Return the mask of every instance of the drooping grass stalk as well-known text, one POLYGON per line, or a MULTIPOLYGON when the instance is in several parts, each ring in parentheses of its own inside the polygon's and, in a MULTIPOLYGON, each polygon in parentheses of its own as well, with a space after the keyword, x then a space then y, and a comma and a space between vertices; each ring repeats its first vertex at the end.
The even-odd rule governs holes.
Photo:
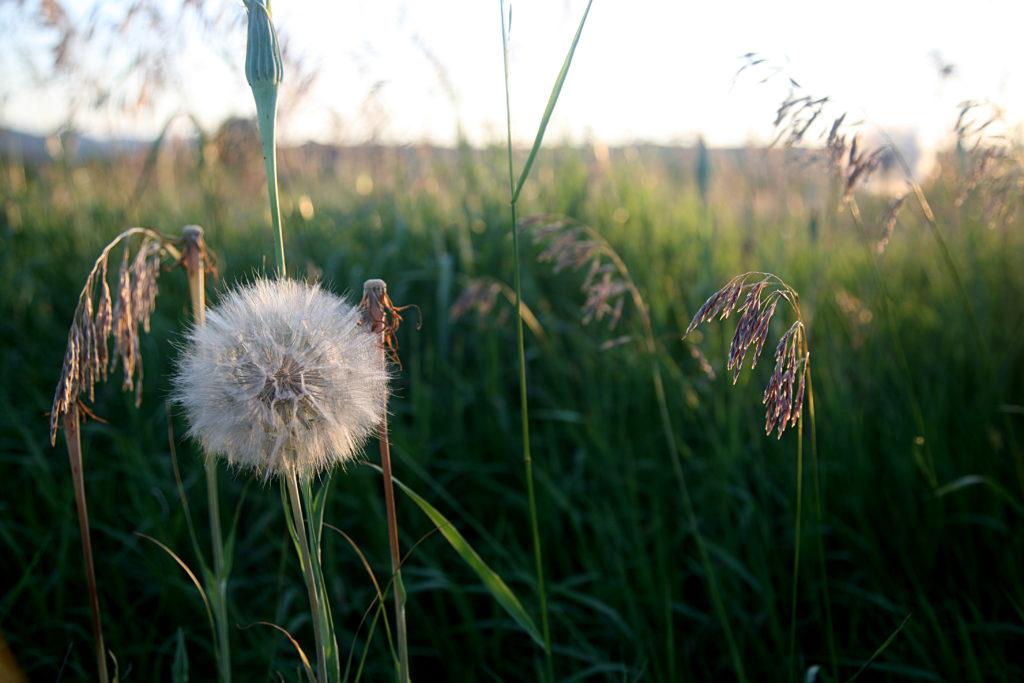
POLYGON ((734 310, 741 313, 730 347, 727 368, 736 382, 749 356, 752 370, 762 352, 777 305, 781 300, 791 308, 796 318, 779 340, 774 356, 775 365, 762 398, 765 409, 765 430, 768 435, 775 429, 780 439, 787 426, 798 426, 793 574, 789 639, 789 678, 795 675, 796 613, 801 541, 803 471, 803 405, 810 376, 810 351, 798 293, 777 275, 764 272, 748 272, 734 277, 707 299, 690 322, 684 337, 702 324, 717 317, 725 320, 734 310))
POLYGON ((90 603, 98 679, 102 683, 107 683, 109 679, 107 668, 105 648, 97 586, 95 574, 84 481, 80 432, 80 417, 76 405, 63 418, 63 425, 73 480, 76 507, 83 553, 83 558, 90 603))
POLYGON ((327 667, 326 650, 322 625, 322 603, 318 583, 314 574, 312 561, 298 484, 298 474, 293 468, 290 473, 283 477, 285 486, 290 504, 295 533, 300 555, 301 565, 307 587, 311 608, 317 658, 317 675, 319 683, 327 683, 329 679, 327 667))
MULTIPOLYGON (((211 607, 216 623, 216 655, 219 680, 223 683, 231 683, 230 633, 227 600, 228 565, 225 560, 220 510, 218 476, 216 460, 206 456, 204 465, 206 477, 208 510, 213 560, 213 585, 207 587, 212 603, 211 607)), ((194 225, 183 228, 182 260, 188 275, 189 289, 194 325, 205 326, 205 292, 206 254, 202 228, 194 225)))
POLYGON ((509 56, 509 34, 511 15, 506 21, 505 0, 499 0, 502 38, 503 71, 505 91, 507 147, 511 224, 513 240, 514 279, 518 359, 522 449, 540 614, 544 642, 546 671, 548 680, 554 679, 550 629, 542 553, 532 467, 525 357, 525 344, 522 305, 522 292, 517 204, 519 196, 541 146, 545 132, 569 69, 592 3, 589 0, 561 69, 553 87, 538 127, 534 142, 517 181, 514 168, 512 134, 509 56))
POLYGON ((91 604, 99 681, 106 683, 108 676, 85 495, 80 424, 83 417, 92 416, 83 400, 93 400, 95 385, 106 381, 113 362, 120 362, 124 379, 122 386, 127 390, 134 389, 136 406, 141 403, 141 358, 139 342, 140 331, 149 331, 151 313, 154 309, 162 259, 168 257, 179 263, 181 254, 172 242, 150 228, 134 227, 122 232, 106 245, 94 263, 79 294, 68 336, 67 346, 50 413, 50 444, 56 446, 57 432, 64 426, 74 486, 88 590, 91 604), (111 289, 107 280, 110 254, 123 241, 125 246, 115 289, 111 289), (135 254, 131 257, 129 240, 141 235, 135 254), (115 339, 113 355, 108 346, 110 337, 115 339))

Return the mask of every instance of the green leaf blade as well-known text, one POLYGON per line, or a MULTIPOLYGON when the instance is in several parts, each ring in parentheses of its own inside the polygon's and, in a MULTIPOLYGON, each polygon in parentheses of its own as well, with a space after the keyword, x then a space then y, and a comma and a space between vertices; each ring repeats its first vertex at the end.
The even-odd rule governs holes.
MULTIPOLYGON (((478 576, 484 585, 499 604, 514 620, 540 647, 545 648, 545 642, 538 628, 519 600, 501 577, 491 569, 470 544, 444 515, 398 479, 393 478, 394 483, 423 511, 453 548, 478 576)), ((370 465, 379 471, 379 467, 370 465)))

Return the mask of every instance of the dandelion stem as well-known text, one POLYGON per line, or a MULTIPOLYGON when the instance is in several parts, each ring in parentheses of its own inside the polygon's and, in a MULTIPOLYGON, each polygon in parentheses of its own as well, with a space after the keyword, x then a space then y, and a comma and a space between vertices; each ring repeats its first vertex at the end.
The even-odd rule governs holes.
POLYGON ((83 472, 83 466, 80 433, 80 423, 77 406, 72 406, 63 419, 63 425, 72 474, 82 547, 86 578, 92 616, 92 627, 97 661, 98 679, 101 683, 106 683, 109 679, 107 669, 106 656, 93 558, 83 472))
POLYGON ((319 683, 324 683, 328 680, 327 673, 325 645, 321 626, 322 608, 317 584, 313 572, 313 568, 298 486, 297 474, 293 467, 285 476, 296 535, 299 546, 302 568, 308 591, 312 614, 312 618, 317 654, 317 670, 319 683))
POLYGON ((286 267, 283 230, 279 202, 279 192, 277 170, 276 141, 277 86, 253 86, 257 110, 257 117, 266 174, 271 217, 274 229, 276 274, 280 278, 286 277, 286 267))

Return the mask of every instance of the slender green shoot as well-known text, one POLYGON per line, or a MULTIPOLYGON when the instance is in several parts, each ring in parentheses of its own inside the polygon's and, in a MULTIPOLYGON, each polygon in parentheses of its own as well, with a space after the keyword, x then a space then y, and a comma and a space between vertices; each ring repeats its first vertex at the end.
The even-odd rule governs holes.
POLYGON ((499 0, 501 22, 505 94, 508 170, 513 243, 514 279, 519 377, 522 447, 540 614, 544 645, 547 680, 554 680, 550 629, 545 581, 531 456, 522 301, 522 292, 517 201, 542 143, 545 132, 565 80, 592 4, 589 0, 569 50, 553 87, 536 133, 533 145, 517 181, 514 169, 511 109, 509 56, 509 33, 511 25, 511 13, 506 17, 505 0, 499 0))
POLYGON ((803 481, 803 420, 799 420, 797 426, 798 433, 797 444, 796 491, 796 503, 794 527, 794 549, 792 577, 789 643, 790 680, 795 680, 796 662, 796 637, 797 603, 801 546, 802 497, 803 481))
POLYGON ((818 554, 820 577, 822 583, 823 599, 826 621, 826 635, 832 676, 834 680, 838 680, 838 663, 830 597, 826 556, 823 504, 820 481, 815 406, 813 384, 813 376, 809 372, 807 380, 807 391, 808 413, 809 418, 816 520, 818 531, 818 554))

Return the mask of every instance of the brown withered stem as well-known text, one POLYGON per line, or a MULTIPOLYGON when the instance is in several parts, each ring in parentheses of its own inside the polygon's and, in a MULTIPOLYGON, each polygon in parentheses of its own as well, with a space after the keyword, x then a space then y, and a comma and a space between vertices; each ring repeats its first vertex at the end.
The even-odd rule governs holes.
MULTIPOLYGON (((388 529, 390 555, 394 580, 394 603, 399 655, 399 683, 408 683, 410 674, 409 669, 407 629, 405 611, 406 595, 401 576, 402 559, 399 544, 396 508, 393 484, 387 414, 386 409, 379 430, 379 443, 388 529)), ((364 283, 363 297, 360 304, 363 314, 363 321, 373 333, 380 335, 381 362, 386 363, 390 360, 400 367, 396 334, 402 321, 401 312, 416 306, 395 306, 388 293, 385 281, 371 278, 364 283)))
MULTIPOLYGON (((216 460, 207 456, 204 462, 207 488, 207 498, 213 560, 214 585, 208 587, 208 592, 212 594, 212 608, 216 623, 216 657, 220 683, 231 683, 230 636, 227 606, 227 590, 228 572, 225 560, 220 510, 218 476, 216 460)), ((193 321, 196 326, 205 325, 205 281, 207 273, 216 272, 205 242, 203 228, 197 225, 189 225, 182 228, 181 247, 181 263, 187 273, 193 321)))
POLYGON ((83 473, 83 465, 80 434, 80 421, 77 404, 62 419, 74 486, 75 502, 83 553, 83 557, 92 618, 92 626, 99 681, 106 683, 108 678, 106 655, 94 565, 83 473))
POLYGON ((106 683, 108 674, 84 483, 80 422, 91 413, 83 399, 94 400, 95 383, 107 380, 110 371, 119 360, 123 370, 123 389, 135 390, 137 406, 141 400, 142 384, 142 361, 139 342, 140 327, 147 332, 157 293, 157 282, 163 257, 180 260, 180 253, 171 241, 151 229, 136 227, 124 231, 105 247, 90 270, 74 311, 61 373, 55 393, 50 415, 50 441, 55 447, 57 430, 63 425, 70 462, 91 612, 99 681, 106 683), (114 247, 126 242, 114 297, 107 281, 109 257, 114 247), (133 257, 126 243, 134 236, 142 236, 133 257), (112 335, 114 339, 114 354, 110 354, 108 342, 112 335))

